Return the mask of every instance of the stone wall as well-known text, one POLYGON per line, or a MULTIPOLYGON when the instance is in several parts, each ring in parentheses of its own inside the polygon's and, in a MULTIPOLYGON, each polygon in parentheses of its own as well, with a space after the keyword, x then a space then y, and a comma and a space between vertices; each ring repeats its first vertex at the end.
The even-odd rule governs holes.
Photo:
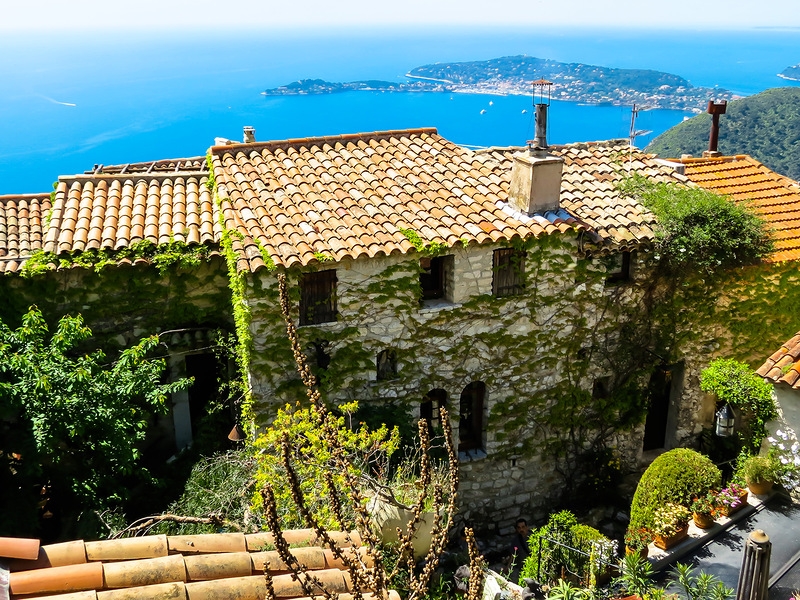
MULTIPOLYGON (((592 276, 578 285, 579 271, 576 247, 571 240, 539 240, 528 247, 526 293, 497 299, 492 294, 492 253, 496 246, 457 247, 446 252, 453 255, 452 302, 441 300, 418 301, 419 256, 395 256, 322 264, 319 269, 337 269, 338 321, 298 328, 298 334, 314 367, 315 345, 323 341, 331 362, 326 369, 316 369, 324 396, 329 402, 351 400, 404 406, 409 415, 418 416, 421 399, 431 390, 446 390, 454 434, 458 440, 460 394, 471 381, 486 384, 483 445, 479 451, 461 452, 460 514, 474 524, 501 534, 510 532, 519 514, 535 519, 544 517, 560 496, 563 481, 547 458, 537 455, 531 442, 540 436, 536 416, 505 412, 510 403, 524 407, 527 397, 541 397, 569 379, 590 397, 595 379, 609 374, 609 367, 599 351, 591 359, 577 358, 593 334, 607 344, 613 343, 617 315, 608 305, 635 301, 638 292, 634 288, 604 286, 601 261, 592 261, 587 270, 592 276), (377 380, 376 356, 389 347, 397 352, 397 376, 387 380, 377 380)), ((305 397, 296 377, 277 306, 277 286, 273 275, 262 269, 250 280, 247 292, 253 338, 250 375, 257 415, 264 423, 277 405, 292 404, 305 397)), ((676 431, 672 437, 674 444, 683 443, 699 431, 692 398, 675 389, 676 431)), ((623 463, 634 467, 641 457, 642 426, 618 434, 616 445, 623 463)), ((292 303, 296 312, 299 295, 296 273, 291 279, 292 303)))

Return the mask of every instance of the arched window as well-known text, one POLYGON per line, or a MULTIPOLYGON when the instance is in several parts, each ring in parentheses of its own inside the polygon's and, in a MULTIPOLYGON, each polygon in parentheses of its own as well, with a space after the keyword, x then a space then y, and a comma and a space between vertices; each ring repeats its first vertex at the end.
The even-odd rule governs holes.
POLYGON ((429 424, 429 431, 432 438, 435 430, 440 428, 441 424, 439 408, 447 405, 447 392, 442 389, 433 389, 424 396, 420 406, 420 418, 426 420, 429 424))
POLYGON ((483 423, 484 403, 486 387, 483 382, 471 382, 464 389, 461 394, 459 406, 459 452, 480 449, 483 444, 483 423))

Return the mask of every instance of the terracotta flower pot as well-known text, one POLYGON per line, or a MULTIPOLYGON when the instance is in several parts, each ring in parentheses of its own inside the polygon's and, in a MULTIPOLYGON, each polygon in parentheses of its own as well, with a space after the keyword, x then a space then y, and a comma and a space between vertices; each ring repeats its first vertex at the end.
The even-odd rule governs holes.
POLYGON ((676 545, 688 537, 688 523, 671 536, 663 536, 655 533, 654 542, 657 547, 663 550, 666 550, 676 545))
POLYGON ((693 521, 696 526, 701 529, 707 529, 712 527, 715 523, 714 517, 709 513, 703 513, 693 512, 693 521))
POLYGON ((729 517, 734 514, 748 505, 747 499, 749 494, 748 490, 744 490, 744 491, 739 497, 739 503, 732 507, 724 506, 720 506, 719 513, 723 516, 729 517))
POLYGON ((772 489, 775 482, 767 480, 763 480, 758 482, 752 482, 748 481, 747 485, 750 492, 756 495, 767 495, 772 489))
POLYGON ((649 548, 650 547, 646 546, 640 549, 631 548, 626 546, 625 551, 626 555, 634 555, 638 554, 642 559, 647 559, 649 552, 649 548))

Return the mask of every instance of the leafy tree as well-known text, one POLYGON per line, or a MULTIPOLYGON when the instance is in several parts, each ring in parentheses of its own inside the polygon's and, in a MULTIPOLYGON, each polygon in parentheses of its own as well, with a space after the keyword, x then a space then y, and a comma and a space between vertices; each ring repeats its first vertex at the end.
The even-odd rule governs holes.
POLYGON ((766 223, 746 206, 709 191, 664 183, 654 183, 641 176, 633 176, 622 185, 623 192, 636 196, 656 217, 656 250, 663 264, 676 270, 691 269, 710 274, 726 268, 751 264, 768 255, 774 249, 766 223))
POLYGON ((0 523, 0 529, 13 533, 31 533, 37 504, 47 511, 60 511, 62 516, 80 511, 109 509, 128 496, 131 484, 147 474, 139 464, 140 450, 137 444, 144 439, 152 416, 166 411, 165 400, 169 394, 187 386, 191 380, 185 379, 167 384, 160 383, 166 361, 147 357, 159 345, 157 336, 145 338, 122 352, 117 360, 110 364, 102 351, 82 352, 92 334, 80 316, 63 316, 52 335, 39 308, 31 307, 15 331, 0 321, 0 425, 7 431, 0 439, 0 455, 8 462, 0 467, 0 486, 5 491, 0 509, 3 515, 19 514, 20 506, 25 510, 27 519, 15 519, 0 523))

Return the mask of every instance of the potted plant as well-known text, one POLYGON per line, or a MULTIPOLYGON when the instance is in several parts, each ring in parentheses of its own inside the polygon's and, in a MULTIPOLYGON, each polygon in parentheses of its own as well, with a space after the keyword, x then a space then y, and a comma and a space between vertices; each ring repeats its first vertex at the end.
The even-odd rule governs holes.
POLYGON ((701 529, 707 529, 713 526, 714 522, 713 512, 717 505, 716 495, 712 492, 708 492, 706 495, 695 498, 692 504, 691 508, 693 515, 694 524, 701 529))
POLYGON ((654 516, 653 527, 654 541, 656 546, 665 550, 675 545, 687 537, 688 533, 688 524, 691 517, 691 512, 685 507, 681 505, 673 503, 666 503, 664 506, 657 510, 654 516))
POLYGON ((645 528, 628 529, 625 535, 624 539, 626 554, 638 554, 643 558, 647 558, 649 549, 649 545, 653 538, 652 533, 645 528))
POLYGON ((716 496, 717 500, 718 513, 725 516, 730 516, 737 511, 747 505, 748 489, 741 485, 736 483, 731 483, 725 488, 719 491, 716 496))
POLYGON ((779 473, 779 465, 775 459, 769 455, 749 456, 742 464, 740 471, 742 476, 745 480, 750 491, 756 495, 766 494, 770 492, 779 473))

